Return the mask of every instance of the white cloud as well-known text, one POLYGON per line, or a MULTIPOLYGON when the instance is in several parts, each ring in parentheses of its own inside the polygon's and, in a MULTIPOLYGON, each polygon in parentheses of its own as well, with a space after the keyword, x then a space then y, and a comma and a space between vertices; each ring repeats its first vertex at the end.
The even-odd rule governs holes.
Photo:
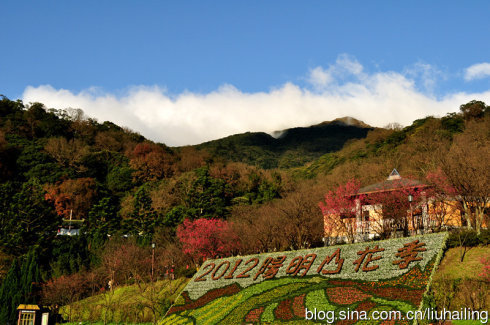
POLYGON ((444 80, 448 77, 444 73, 435 67, 429 64, 422 62, 418 62, 410 66, 405 69, 403 74, 409 78, 413 79, 419 86, 427 92, 432 93, 437 84, 440 79, 444 80))
POLYGON ((361 75, 363 70, 363 66, 353 57, 344 53, 337 58, 335 67, 340 70, 343 69, 349 73, 350 73, 354 75, 361 75))
POLYGON ((309 76, 307 79, 309 83, 317 89, 320 90, 324 89, 332 84, 333 82, 345 80, 350 78, 361 79, 364 77, 363 70, 363 66, 352 56, 345 54, 340 54, 335 63, 331 65, 326 69, 322 67, 316 67, 310 70, 309 76))
POLYGON ((315 68, 310 70, 310 75, 308 79, 309 82, 314 86, 318 88, 322 88, 326 86, 331 83, 334 79, 330 71, 326 70, 321 67, 317 67, 315 68))
POLYGON ((476 79, 480 79, 485 78, 490 76, 490 63, 478 63, 480 64, 476 64, 472 65, 465 70, 465 74, 464 78, 467 82, 468 81, 476 79))
MULTIPOLYGON (((415 81, 408 73, 387 72, 365 73, 361 64, 351 57, 344 55, 326 69, 319 67, 311 70, 307 79, 312 83, 312 89, 289 83, 265 92, 246 93, 230 85, 225 85, 214 91, 206 94, 185 92, 172 97, 164 88, 141 86, 131 88, 119 97, 96 89, 91 89, 77 93, 62 89, 55 89, 48 85, 26 88, 23 97, 24 102, 43 102, 47 107, 60 109, 70 107, 83 109, 88 116, 95 117, 100 121, 109 120, 122 126, 127 126, 149 138, 173 146, 199 143, 247 131, 263 131, 269 133, 291 127, 311 125, 344 116, 352 116, 374 126, 382 126, 394 121, 406 126, 416 119, 431 115, 443 115, 449 112, 457 111, 460 105, 474 99, 490 102, 490 90, 482 93, 452 93, 438 99, 417 90, 415 81)), ((425 65, 422 70, 431 70, 425 65)))

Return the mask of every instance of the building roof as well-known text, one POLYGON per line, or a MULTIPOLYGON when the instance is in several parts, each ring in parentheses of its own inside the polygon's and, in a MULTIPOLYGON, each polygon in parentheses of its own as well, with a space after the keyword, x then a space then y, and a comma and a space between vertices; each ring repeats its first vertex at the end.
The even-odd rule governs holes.
POLYGON ((38 305, 24 304, 20 304, 17 309, 20 310, 40 310, 40 307, 38 305))
POLYGON ((402 178, 396 169, 394 169, 389 176, 385 181, 369 185, 364 187, 359 190, 357 194, 366 194, 378 192, 392 191, 393 190, 404 188, 426 187, 427 185, 417 180, 412 179, 402 178))

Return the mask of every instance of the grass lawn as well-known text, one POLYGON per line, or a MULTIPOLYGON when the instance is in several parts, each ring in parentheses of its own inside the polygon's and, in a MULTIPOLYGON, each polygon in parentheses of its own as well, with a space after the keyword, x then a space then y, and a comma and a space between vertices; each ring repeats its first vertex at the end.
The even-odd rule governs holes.
POLYGON ((102 324, 105 318, 108 324, 150 324, 153 318, 152 306, 156 307, 157 313, 157 318, 161 318, 166 310, 186 285, 189 279, 185 278, 180 278, 172 281, 168 280, 158 281, 154 283, 153 288, 148 284, 140 287, 136 285, 116 287, 114 291, 104 293, 90 297, 61 308, 60 312, 64 320, 71 320, 71 324, 102 324))
MULTIPOLYGON (((63 325, 103 325, 105 324, 102 322, 93 322, 95 323, 87 322, 69 322, 67 323, 63 323, 63 325)), ((154 323, 130 323, 132 324, 126 323, 106 323, 105 325, 123 325, 121 324, 128 325, 151 325, 154 323)))
POLYGON ((434 281, 442 278, 451 279, 478 279, 483 269, 483 264, 479 261, 483 257, 490 257, 490 246, 485 246, 481 247, 473 247, 468 249, 462 263, 460 261, 463 248, 458 247, 447 250, 436 273, 435 272, 434 281))

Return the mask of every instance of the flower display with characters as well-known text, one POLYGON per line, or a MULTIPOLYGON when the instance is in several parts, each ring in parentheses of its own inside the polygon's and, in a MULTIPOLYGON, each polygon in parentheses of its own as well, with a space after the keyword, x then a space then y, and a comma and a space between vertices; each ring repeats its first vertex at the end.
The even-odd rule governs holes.
MULTIPOLYGON (((378 310, 418 310, 421 306, 423 297, 428 288, 432 274, 441 257, 447 233, 438 233, 413 237, 295 251, 272 253, 207 261, 189 283, 160 324, 255 324, 267 322, 304 322, 306 309, 310 310, 339 311, 343 310, 362 311, 367 315, 378 310)), ((399 319, 393 323, 408 324, 407 320, 399 319)), ((358 321, 353 319, 348 324, 354 324, 358 321)))

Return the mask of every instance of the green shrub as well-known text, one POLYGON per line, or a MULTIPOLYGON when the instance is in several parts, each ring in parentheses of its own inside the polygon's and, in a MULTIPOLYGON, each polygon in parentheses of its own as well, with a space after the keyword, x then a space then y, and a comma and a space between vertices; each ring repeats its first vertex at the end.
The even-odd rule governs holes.
POLYGON ((486 245, 490 244, 490 229, 483 229, 478 237, 480 244, 485 245, 486 245))
POLYGON ((462 229, 458 229, 457 231, 451 232, 447 242, 447 247, 450 248, 463 246, 470 247, 478 246, 480 243, 479 237, 478 237, 476 232, 473 230, 462 229))
POLYGON ((176 268, 176 277, 181 277, 192 278, 196 272, 196 269, 192 267, 187 268, 189 269, 184 268, 186 267, 176 268))

